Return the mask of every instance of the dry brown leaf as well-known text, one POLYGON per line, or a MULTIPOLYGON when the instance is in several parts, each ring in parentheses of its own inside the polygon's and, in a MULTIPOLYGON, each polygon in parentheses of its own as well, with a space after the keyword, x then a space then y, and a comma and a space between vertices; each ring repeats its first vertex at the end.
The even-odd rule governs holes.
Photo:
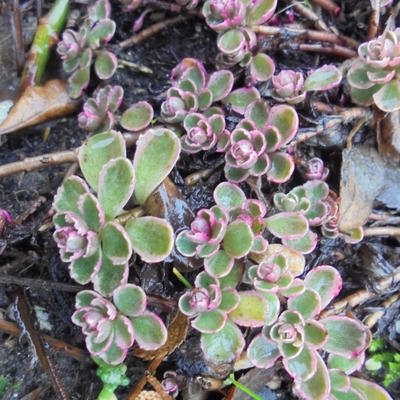
POLYGON ((184 314, 179 311, 177 311, 170 324, 168 328, 168 338, 166 343, 161 347, 157 350, 152 351, 148 351, 140 349, 135 349, 134 355, 139 358, 146 360, 152 360, 156 358, 160 359, 164 358, 170 354, 177 348, 182 344, 186 337, 189 325, 189 320, 184 314))
POLYGON ((387 160, 392 163, 397 163, 400 159, 400 111, 397 111, 386 114, 384 117, 379 118, 376 126, 377 134, 378 150, 381 155, 387 160))
POLYGON ((15 131, 47 121, 47 120, 66 116, 72 114, 77 108, 78 103, 69 98, 67 91, 66 82, 59 80, 50 80, 43 86, 33 86, 26 88, 22 95, 11 110, 7 117, 0 126, 0 135, 15 131))

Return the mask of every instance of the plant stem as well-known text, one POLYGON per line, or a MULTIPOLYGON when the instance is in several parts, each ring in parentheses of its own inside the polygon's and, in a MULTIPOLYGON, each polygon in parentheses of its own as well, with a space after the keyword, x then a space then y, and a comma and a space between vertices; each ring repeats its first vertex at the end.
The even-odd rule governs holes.
POLYGON ((257 394, 247 387, 236 380, 233 373, 231 374, 230 374, 228 379, 224 382, 229 382, 248 395, 253 399, 256 400, 263 400, 263 398, 257 394))
POLYGON ((340 8, 336 3, 331 0, 311 0, 312 3, 319 6, 323 9, 331 13, 335 16, 338 16, 341 10, 340 8))
POLYGON ((67 18, 69 7, 69 0, 57 0, 47 15, 41 19, 39 24, 29 52, 21 80, 21 84, 20 91, 22 92, 26 87, 41 83, 42 78, 49 58, 51 48, 57 41, 58 35, 65 24, 67 18))
POLYGON ((192 289, 192 286, 188 280, 174 267, 173 270, 174 275, 178 278, 181 283, 188 289, 192 289))

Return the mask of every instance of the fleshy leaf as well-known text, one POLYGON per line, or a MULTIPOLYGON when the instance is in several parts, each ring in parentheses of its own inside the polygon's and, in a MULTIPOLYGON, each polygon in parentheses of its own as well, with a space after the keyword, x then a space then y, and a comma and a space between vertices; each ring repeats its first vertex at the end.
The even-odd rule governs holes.
POLYGON ((172 251, 174 240, 174 235, 172 227, 166 220, 156 217, 146 216, 148 217, 130 218, 125 227, 131 242, 133 250, 140 255, 143 261, 151 263, 159 262, 165 259, 172 251))
POLYGON ((308 345, 313 348, 317 349, 322 347, 325 342, 327 338, 327 333, 325 327, 318 322, 313 320, 306 322, 304 328, 305 340, 308 345))
POLYGON ((325 65, 320 68, 312 72, 306 79, 304 83, 303 90, 307 92, 308 91, 323 91, 328 90, 339 85, 342 79, 342 75, 340 71, 333 65, 325 65))
POLYGON ((274 73, 275 69, 275 65, 273 60, 267 55, 262 53, 258 53, 257 55, 252 58, 250 65, 250 73, 253 80, 257 82, 262 82, 267 81, 271 78, 274 73))
POLYGON ((339 316, 332 316, 319 321, 326 327, 328 334, 328 339, 323 349, 333 354, 334 354, 349 358, 353 358, 357 356, 366 349, 368 337, 367 328, 363 326, 361 322, 347 317, 339 316))
POLYGON ((82 257, 72 262, 69 267, 69 271, 72 279, 73 279, 80 284, 84 285, 90 282, 98 271, 101 265, 101 252, 99 248, 92 256, 88 257, 82 257))
POLYGON ((287 371, 294 379, 305 380, 309 379, 315 374, 317 367, 317 363, 316 352, 310 349, 304 345, 302 351, 295 357, 290 359, 286 358, 283 359, 284 366, 287 371))
POLYGON ((268 119, 268 107, 265 101, 260 99, 253 102, 246 108, 245 114, 245 118, 250 120, 254 122, 256 126, 259 130, 262 130, 266 124, 268 119))
POLYGON ((278 152, 268 154, 270 161, 270 167, 267 172, 267 179, 275 183, 281 183, 285 182, 290 179, 291 175, 293 174, 294 168, 294 162, 292 157, 289 154, 278 152))
POLYGON ((132 248, 130 240, 124 228, 118 222, 113 221, 107 223, 104 227, 101 234, 102 246, 103 251, 105 256, 109 258, 114 264, 125 264, 130 258, 132 254, 132 248))
POLYGON ((242 46, 245 39, 242 32, 238 29, 230 29, 224 33, 218 38, 217 45, 219 49, 222 53, 230 55, 231 54, 235 54, 242 46))
POLYGON ((179 252, 185 256, 194 256, 196 253, 197 244, 192 241, 188 236, 188 231, 184 231, 180 232, 176 239, 176 247, 179 252))
POLYGON ((110 220, 116 217, 121 212, 133 193, 135 182, 135 172, 132 163, 126 158, 119 157, 108 161, 103 167, 100 172, 98 190, 98 197, 104 211, 106 219, 110 220))
POLYGON ((154 313, 148 311, 143 314, 139 316, 132 317, 131 320, 134 330, 135 334, 135 338, 140 348, 147 350, 152 350, 156 349, 160 347, 166 342, 168 333, 166 328, 164 324, 160 318, 154 313))
POLYGON ((280 356, 280 352, 278 347, 275 342, 272 341, 265 338, 265 336, 260 334, 253 339, 249 345, 247 351, 247 355, 249 359, 253 365, 259 368, 263 368, 267 369, 273 367, 276 361, 280 356))
POLYGON ((269 123, 277 128, 281 136, 281 141, 280 146, 283 146, 287 144, 293 139, 297 132, 299 123, 299 119, 298 115, 296 111, 293 107, 286 105, 279 105, 275 106, 270 110, 269 123))
POLYGON ((78 156, 80 168, 86 180, 92 188, 96 191, 98 190, 98 185, 99 175, 102 168, 109 160, 119 157, 125 157, 126 155, 125 141, 120 133, 115 131, 109 131, 92 136, 80 147, 78 156))
POLYGON ((250 7, 249 13, 247 17, 247 23, 250 25, 259 25, 267 21, 271 18, 275 11, 277 3, 277 0, 257 0, 252 2, 250 7))
POLYGON ((240 300, 238 307, 233 311, 229 314, 230 319, 234 321, 238 325, 246 327, 259 327, 264 325, 266 320, 268 316, 268 303, 265 297, 261 293, 254 291, 243 291, 239 292, 240 300))
POLYGON ((223 250, 219 250, 218 252, 213 255, 209 257, 205 258, 204 263, 205 270, 211 275, 217 278, 220 278, 227 275, 233 267, 234 263, 234 259, 230 256, 223 250))
POLYGON ((215 188, 214 193, 214 197, 216 204, 228 210, 228 211, 234 208, 237 208, 242 206, 246 199, 246 197, 242 190, 236 185, 226 182, 222 182, 215 188))
POLYGON ((83 217, 89 228, 95 231, 99 231, 99 230, 104 223, 104 215, 101 206, 96 197, 89 193, 84 193, 79 199, 78 204, 80 212, 83 217))
POLYGON ((127 285, 122 285, 115 290, 113 294, 113 301, 118 310, 124 314, 128 316, 133 317, 143 314, 146 308, 146 297, 145 293, 142 288, 136 285, 132 284, 125 284, 127 285))
POLYGON ((112 263, 107 257, 103 256, 101 266, 99 271, 92 280, 94 285, 94 289, 106 297, 111 296, 114 290, 119 286, 127 282, 128 274, 129 271, 128 264, 118 265, 112 263))
POLYGON ((221 330, 225 323, 227 318, 227 314, 217 309, 203 312, 198 315, 192 322, 192 327, 199 331, 203 333, 215 333, 221 330))
POLYGON ((321 308, 323 309, 329 304, 332 299, 338 295, 341 289, 342 285, 342 280, 340 275, 338 271, 334 268, 330 266, 324 265, 313 269, 307 275, 304 281, 307 288, 311 288, 318 292, 321 298, 321 308))
POLYGON ((265 321, 265 325, 268 326, 275 322, 275 321, 278 317, 280 309, 280 301, 278 296, 274 293, 263 293, 264 298, 266 298, 268 305, 268 313, 267 317, 265 321))
POLYGON ((130 106, 122 115, 120 123, 123 128, 130 131, 139 131, 145 129, 151 122, 153 118, 154 114, 152 106, 146 101, 141 101, 130 106))
POLYGON ((288 303, 288 309, 291 310, 298 311, 305 319, 309 319, 314 317, 314 316, 318 315, 321 310, 321 301, 320 297, 318 293, 312 289, 306 289, 303 293, 297 296, 289 298, 288 303))
POLYGON ((143 204, 156 187, 166 178, 174 166, 179 156, 181 147, 179 139, 173 131, 163 128, 149 130, 139 138, 134 159, 134 164, 136 175, 135 197, 139 204, 143 204))
POLYGON ((201 347, 207 360, 213 362, 214 364, 227 363, 231 362, 237 358, 241 353, 245 345, 245 341, 239 328, 232 322, 228 319, 223 327, 219 332, 210 334, 201 334, 201 347))
POLYGON ((89 190, 85 182, 80 178, 76 176, 70 176, 57 191, 53 204, 56 211, 59 212, 71 211, 77 214, 81 213, 78 208, 78 200, 81 195, 87 193, 89 190))
POLYGON ((274 215, 270 217, 264 219, 264 226, 275 236, 281 238, 290 239, 294 239, 299 238, 305 235, 308 230, 308 222, 304 216, 300 213, 292 212, 283 212, 274 215))
POLYGON ((69 78, 68 81, 68 89, 69 95, 72 99, 76 99, 80 97, 85 89, 86 89, 89 83, 90 79, 90 69, 91 68, 87 67, 77 69, 69 78))
POLYGON ((223 244, 224 249, 229 256, 236 258, 240 258, 248 254, 252 246, 254 237, 253 233, 250 227, 246 222, 242 221, 235 221, 228 225, 225 235, 224 239, 223 244))
POLYGON ((400 83, 398 79, 395 79, 390 82, 384 85, 380 90, 373 94, 373 98, 377 107, 383 111, 388 112, 393 112, 400 109, 400 83))
POLYGON ((355 389, 359 392, 364 396, 365 396, 366 400, 392 400, 391 396, 382 388, 378 385, 372 382, 357 378, 353 377, 350 377, 351 387, 355 389))
POLYGON ((95 65, 95 71, 97 75, 100 79, 105 80, 111 78, 114 74, 116 70, 118 65, 118 61, 114 54, 108 51, 103 50, 96 56, 95 65))
MULTIPOLYGON (((305 260, 304 256, 295 250, 291 248, 284 246, 280 244, 270 244, 267 249, 265 256, 268 257, 275 254, 282 254, 286 259, 288 265, 288 269, 293 277, 301 275, 304 271, 305 264, 305 260)), ((262 260, 257 260, 260 261, 262 260)))
POLYGON ((113 36, 115 32, 116 28, 116 24, 113 20, 109 19, 102 19, 95 24, 91 29, 89 34, 87 36, 87 42, 90 48, 94 49, 99 48, 100 44, 108 42, 113 36))
POLYGON ((345 374, 349 375, 356 371, 360 369, 364 363, 365 359, 365 353, 363 352, 356 357, 352 358, 345 358, 345 357, 333 354, 330 354, 328 360, 328 367, 334 369, 338 369, 342 370, 345 374))
POLYGON ((215 72, 210 76, 208 84, 208 88, 211 92, 213 96, 212 95, 213 102, 218 101, 224 98, 231 92, 234 82, 234 78, 232 72, 225 70, 222 70, 215 72))
POLYGON ((234 111, 238 113, 243 115, 248 105, 254 101, 260 98, 260 94, 254 86, 249 88, 240 88, 231 92, 229 96, 224 99, 223 102, 230 105, 234 111))
POLYGON ((296 239, 282 239, 282 243, 287 246, 292 248, 302 253, 303 254, 308 254, 312 252, 315 248, 317 243, 317 239, 318 239, 317 235, 311 231, 308 231, 303 237, 296 239))
POLYGON ((238 306, 240 299, 240 297, 236 290, 228 288, 224 290, 222 290, 222 295, 221 302, 219 306, 219 309, 228 313, 232 311, 238 306))
POLYGON ((241 261, 237 260, 235 260, 234 265, 230 272, 225 276, 224 277, 219 279, 219 281, 221 289, 228 288, 236 288, 236 287, 240 281, 243 274, 243 266, 241 261))

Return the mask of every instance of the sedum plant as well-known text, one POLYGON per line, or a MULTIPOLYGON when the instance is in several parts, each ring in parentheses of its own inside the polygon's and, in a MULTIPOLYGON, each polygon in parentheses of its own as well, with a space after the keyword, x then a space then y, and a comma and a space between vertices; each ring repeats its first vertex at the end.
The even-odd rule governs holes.
POLYGON ((342 79, 342 74, 334 65, 325 65, 320 68, 311 72, 305 80, 302 73, 291 70, 283 70, 278 74, 273 76, 271 81, 273 86, 272 97, 279 102, 285 102, 292 105, 300 103, 304 101, 308 92, 319 91, 326 91, 338 86, 342 79))
POLYGON ((83 110, 78 117, 79 126, 93 133, 98 133, 112 129, 117 122, 126 130, 135 132, 143 130, 148 127, 152 120, 154 115, 153 107, 147 101, 141 101, 134 104, 129 107, 119 116, 117 112, 123 100, 124 93, 121 86, 112 86, 108 85, 103 88, 99 89, 93 98, 89 98, 83 105, 83 110))
POLYGON ((109 0, 98 0, 95 4, 88 8, 88 16, 78 31, 70 29, 65 30, 62 36, 62 40, 58 44, 57 51, 63 61, 63 69, 70 75, 68 79, 69 91, 69 95, 73 98, 79 98, 90 82, 91 66, 93 62, 95 71, 98 78, 103 80, 111 77, 117 69, 117 59, 114 54, 109 51, 101 48, 111 40, 115 33, 116 25, 114 21, 110 19, 111 13, 111 8, 109 0))
POLYGON ((351 89, 351 95, 354 102, 361 105, 369 105, 374 104, 381 110, 387 112, 392 112, 400 109, 400 84, 398 79, 400 59, 400 27, 393 31, 387 30, 379 37, 368 42, 360 45, 358 51, 359 57, 353 63, 347 75, 347 79, 351 89))
POLYGON ((72 317, 72 321, 81 328, 86 337, 86 346, 91 354, 100 358, 107 364, 117 365, 123 362, 131 346, 136 342, 140 348, 147 350, 153 350, 163 345, 167 338, 167 329, 159 317, 155 314, 146 310, 146 295, 140 287, 132 284, 125 284, 118 287, 113 293, 113 303, 94 291, 86 290, 79 292, 76 297, 75 311, 72 317))

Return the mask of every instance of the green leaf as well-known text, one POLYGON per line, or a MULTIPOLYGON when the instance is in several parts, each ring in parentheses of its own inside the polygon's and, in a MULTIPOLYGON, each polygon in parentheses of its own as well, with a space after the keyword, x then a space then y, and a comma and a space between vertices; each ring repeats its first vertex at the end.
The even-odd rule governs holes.
POLYGON ((300 213, 292 212, 283 212, 274 215, 270 217, 264 219, 264 226, 275 236, 281 238, 290 239, 294 239, 299 238, 305 235, 308 230, 308 222, 304 216, 300 213))
POLYGON ((135 339, 139 346, 141 348, 145 350, 154 350, 162 346, 166 342, 168 333, 166 328, 164 324, 160 318, 154 313, 146 311, 143 315, 130 318, 134 329, 135 335, 135 339))
POLYGON ((92 188, 96 191, 98 190, 99 175, 102 168, 106 163, 112 159, 119 157, 126 157, 126 153, 125 142, 120 132, 113 131, 109 131, 103 133, 97 134, 91 137, 83 144, 79 150, 78 157, 80 168, 86 180, 92 188))
POLYGON ((342 79, 342 73, 333 65, 324 65, 324 66, 312 72, 306 79, 303 87, 303 91, 323 91, 328 90, 339 85, 342 79))
POLYGON ((273 75, 275 71, 275 65, 272 59, 267 55, 262 53, 258 53, 257 55, 252 58, 250 65, 250 74, 254 81, 259 82, 264 82, 269 80, 273 75))
POLYGON ((341 369, 344 373, 348 375, 360 369, 364 363, 365 357, 365 353, 361 353, 356 357, 351 358, 347 358, 334 354, 330 354, 328 360, 328 367, 332 369, 341 369))
POLYGON ((267 21, 271 18, 275 11, 277 3, 277 0, 258 0, 253 2, 250 8, 249 13, 247 17, 247 25, 258 25, 263 23, 267 21))
POLYGON ((163 128, 148 130, 145 134, 140 136, 138 141, 134 158, 134 164, 136 175, 135 197, 139 204, 144 204, 148 197, 154 190, 168 175, 174 166, 180 154, 180 141, 176 134, 170 130, 163 128))
POLYGON ((281 141, 280 145, 281 147, 289 143, 293 139, 297 132, 299 123, 299 119, 298 115, 296 111, 293 107, 286 105, 279 105, 271 108, 269 116, 269 124, 275 126, 278 130, 281 136, 281 141))
POLYGON ((128 275, 129 269, 127 264, 120 265, 114 264, 107 257, 103 256, 101 266, 99 271, 92 280, 95 290, 104 296, 107 297, 111 296, 114 290, 121 285, 127 282, 128 275))
POLYGON ((228 210, 228 211, 232 209, 241 207, 245 201, 246 197, 244 193, 237 185, 226 182, 222 182, 215 188, 214 193, 214 197, 216 204, 228 210))
POLYGON ((196 253, 197 244, 192 241, 187 235, 189 231, 183 231, 177 236, 176 241, 176 247, 179 252, 185 256, 186 256, 190 257, 195 255, 196 253))
POLYGON ((69 267, 70 277, 80 284, 84 285, 90 282, 98 271, 102 263, 100 247, 92 256, 88 257, 82 257, 72 262, 69 267))
POLYGON ((322 325, 316 321, 309 321, 305 323, 304 329, 305 337, 305 341, 310 347, 320 349, 325 342, 327 337, 327 332, 323 325, 322 325))
POLYGON ((81 67, 74 72, 68 79, 68 93, 71 98, 75 99, 79 98, 87 87, 89 83, 90 79, 90 67, 81 67))
POLYGON ((243 291, 239 293, 240 298, 239 305, 229 315, 230 319, 234 321, 238 325, 246 327, 260 327, 264 325, 267 319, 268 315, 268 303, 265 297, 261 293, 254 291, 243 291))
POLYGON ((241 47, 245 39, 242 32, 237 29, 230 29, 224 33, 218 38, 217 45, 219 49, 222 53, 230 55, 231 54, 235 54, 241 47))
POLYGON ((224 249, 228 255, 235 258, 239 258, 243 257, 248 254, 252 246, 254 237, 253 233, 250 227, 246 222, 242 221, 235 221, 228 225, 223 242, 224 249))
POLYGON ((229 288, 224 289, 226 290, 222 290, 222 295, 221 302, 219 306, 219 309, 228 313, 232 311, 238 306, 240 299, 240 297, 236 290, 229 288))
POLYGON ((321 301, 320 297, 318 293, 312 289, 306 289, 303 293, 297 296, 289 298, 288 303, 288 309, 291 310, 297 311, 303 316, 305 320, 312 318, 317 315, 318 315, 321 310, 321 301))
POLYGON ((215 333, 221 330, 226 322, 227 314, 217 309, 213 310, 205 311, 199 314, 192 322, 192 327, 199 331, 203 333, 215 333))
POLYGON ((283 361, 285 368, 294 379, 305 380, 309 379, 315 374, 317 367, 316 352, 310 349, 305 345, 300 353, 296 357, 289 359, 284 357, 283 361))
POLYGON ((114 74, 116 70, 118 65, 118 61, 114 54, 108 51, 103 50, 96 55, 95 65, 95 71, 97 75, 100 79, 105 80, 111 78, 114 74))
POLYGON ((208 84, 208 88, 211 92, 213 96, 212 95, 213 102, 219 101, 227 96, 231 92, 234 82, 234 78, 232 72, 227 70, 222 70, 215 72, 210 76, 208 84))
POLYGON ((80 212, 83 217, 89 228, 95 231, 99 231, 99 230, 104 223, 104 214, 100 204, 95 196, 89 193, 86 193, 80 196, 78 204, 80 212))
POLYGON ((259 368, 263 368, 267 369, 273 367, 276 361, 280 356, 280 352, 278 347, 275 342, 265 338, 264 336, 260 334, 253 339, 249 345, 247 351, 247 355, 249 359, 253 365, 259 368))
POLYGON ((365 89, 358 89, 351 87, 350 90, 351 97, 353 102, 358 105, 367 106, 372 105, 374 102, 373 95, 378 91, 379 91, 382 86, 383 85, 375 85, 370 88, 363 90, 365 89))
POLYGON ((87 37, 87 43, 92 50, 99 48, 101 43, 108 42, 113 36, 115 32, 116 28, 116 23, 110 19, 102 19, 95 24, 91 29, 87 37))
POLYGON ((146 297, 145 293, 142 288, 136 285, 132 284, 127 284, 119 287, 114 291, 113 296, 113 301, 118 310, 124 314, 128 316, 133 317, 143 314, 146 308, 146 297))
POLYGON ((268 117, 268 105, 264 100, 260 99, 251 103, 246 109, 245 114, 245 118, 250 120, 254 122, 258 130, 262 130, 267 123, 268 117))
POLYGON ((139 131, 145 129, 151 122, 153 118, 154 114, 153 108, 149 103, 145 101, 141 101, 130 106, 122 115, 120 123, 123 128, 130 131, 139 131))
POLYGON ((400 109, 400 83, 398 79, 395 79, 390 82, 383 85, 383 87, 376 92, 373 96, 374 101, 378 108, 386 112, 393 112, 400 109))
POLYGON ((231 271, 227 275, 222 278, 219 278, 219 280, 220 286, 222 290, 225 288, 236 288, 240 281, 243 273, 243 265, 241 261, 237 260, 235 260, 234 265, 231 271))
POLYGON ((71 211, 79 215, 78 202, 79 197, 83 194, 88 193, 89 190, 85 182, 80 178, 76 176, 69 176, 58 190, 54 198, 53 206, 57 212, 64 212, 71 211))
POLYGON ((213 255, 209 257, 205 258, 204 263, 205 270, 211 275, 217 278, 220 278, 225 276, 229 273, 232 268, 234 264, 234 259, 230 256, 223 250, 219 250, 218 252, 213 255))
POLYGON ((133 193, 135 182, 135 172, 132 163, 126 158, 119 157, 108 161, 103 167, 100 172, 99 178, 98 193, 99 200, 107 220, 111 220, 121 213, 121 212, 133 193))
POLYGON ((239 328, 232 322, 228 319, 223 327, 219 332, 210 334, 201 334, 201 347, 204 353, 206 359, 215 364, 229 363, 236 359, 240 355, 243 350, 245 343, 243 336, 239 328))
POLYGON ((130 258, 132 254, 132 248, 129 237, 123 226, 114 221, 112 222, 108 222, 104 227, 101 234, 102 248, 105 255, 115 264, 125 264, 130 258))
POLYGON ((131 242, 133 250, 140 255, 143 261, 151 263, 159 262, 165 259, 172 251, 174 240, 174 235, 172 227, 166 220, 149 216, 148 217, 130 218, 125 227, 131 242))
POLYGON ((365 396, 366 400, 392 400, 391 396, 382 388, 376 384, 372 382, 357 378, 350 377, 351 387, 355 389, 359 392, 364 396, 365 396))
POLYGON ((282 242, 283 244, 296 250, 303 254, 308 254, 312 252, 315 248, 317 243, 317 239, 318 239, 317 235, 311 231, 308 231, 304 236, 298 239, 283 239, 282 242))
POLYGON ((243 115, 248 105, 254 101, 260 98, 260 94, 254 86, 249 88, 240 88, 231 92, 230 95, 223 100, 223 103, 230 105, 234 111, 238 113, 243 115))

